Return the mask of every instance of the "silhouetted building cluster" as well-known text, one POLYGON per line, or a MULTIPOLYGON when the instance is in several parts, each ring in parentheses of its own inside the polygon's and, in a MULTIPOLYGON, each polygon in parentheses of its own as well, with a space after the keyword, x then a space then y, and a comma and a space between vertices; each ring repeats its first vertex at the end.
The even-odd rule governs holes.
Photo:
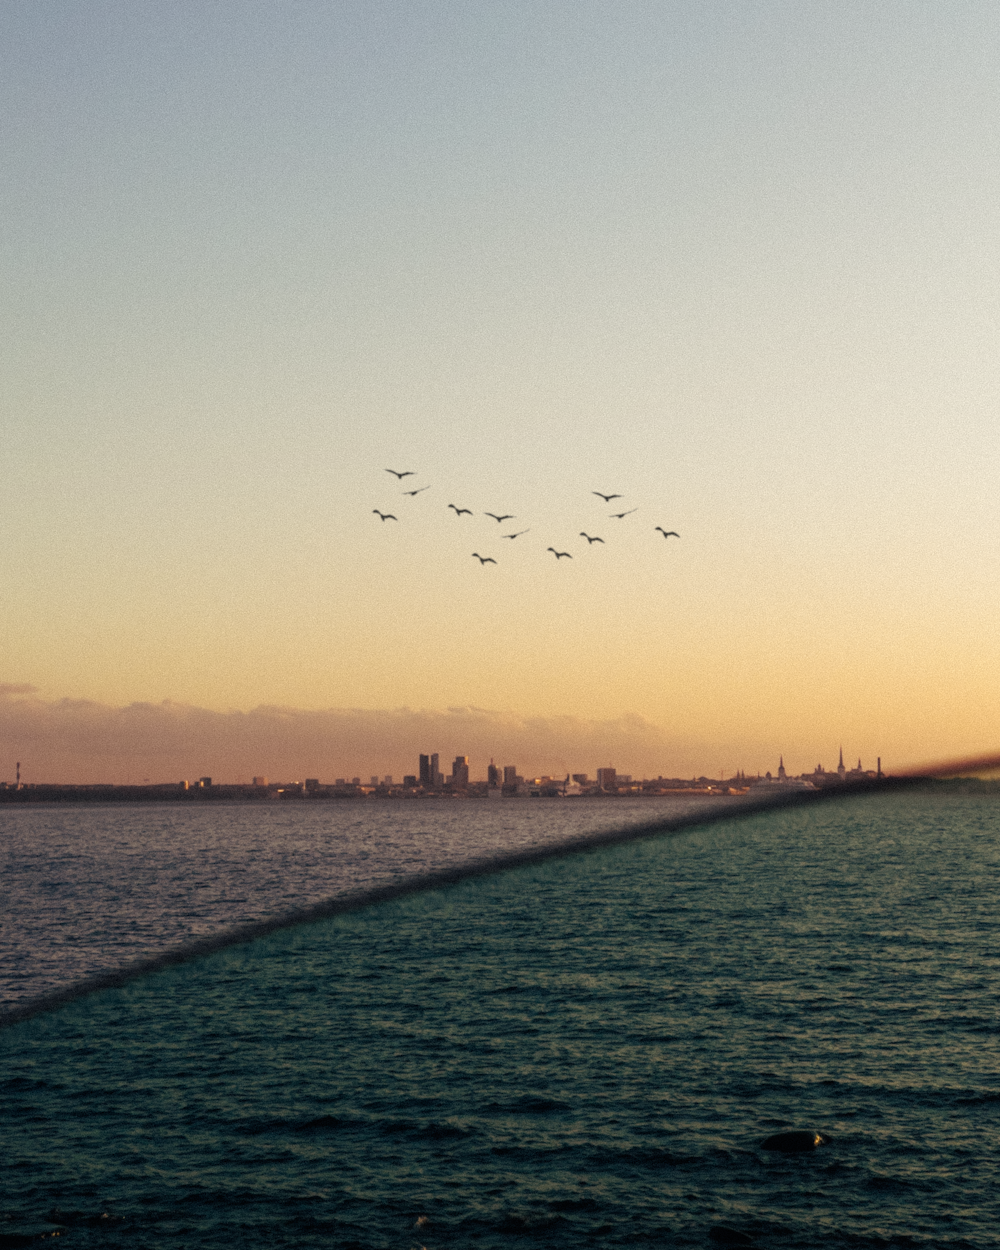
POLYGON ((777 790, 810 790, 883 778, 880 759, 875 770, 865 770, 859 758, 856 768, 846 769, 841 749, 837 771, 828 772, 819 764, 812 772, 790 777, 780 757, 776 775, 749 777, 740 769, 731 778, 711 779, 707 777, 636 779, 609 766, 598 768, 594 780, 586 772, 557 777, 547 775, 524 777, 513 763, 499 766, 490 760, 485 780, 471 780, 468 755, 456 755, 447 777, 440 769, 438 753, 419 755, 417 774, 406 774, 398 784, 391 775, 372 775, 366 784, 357 776, 324 783, 316 778, 290 782, 274 782, 258 774, 249 784, 219 785, 206 775, 193 782, 185 781, 143 786, 26 784, 21 781, 19 764, 14 784, 0 781, 0 802, 118 801, 244 801, 304 799, 456 797, 486 798, 657 795, 758 795, 777 790))
POLYGON ((784 766, 783 757, 779 757, 779 765, 777 775, 773 777, 770 772, 747 783, 754 790, 773 788, 798 789, 818 789, 847 783, 881 779, 883 775, 880 757, 875 770, 865 770, 859 757, 856 768, 847 769, 844 763, 843 752, 841 747, 837 769, 834 773, 827 771, 818 763, 814 771, 790 777, 784 766))

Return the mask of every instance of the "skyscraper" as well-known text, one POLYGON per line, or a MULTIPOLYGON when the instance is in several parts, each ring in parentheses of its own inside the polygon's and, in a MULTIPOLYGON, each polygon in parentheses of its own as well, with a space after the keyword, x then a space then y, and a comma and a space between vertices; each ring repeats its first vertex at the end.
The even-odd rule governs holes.
POLYGON ((429 788, 433 786, 434 782, 430 768, 430 757, 422 753, 419 757, 419 782, 421 786, 429 788))
POLYGON ((452 781, 454 786, 461 788, 467 788, 469 783, 469 765, 468 756, 457 756, 454 761, 452 769, 452 781))

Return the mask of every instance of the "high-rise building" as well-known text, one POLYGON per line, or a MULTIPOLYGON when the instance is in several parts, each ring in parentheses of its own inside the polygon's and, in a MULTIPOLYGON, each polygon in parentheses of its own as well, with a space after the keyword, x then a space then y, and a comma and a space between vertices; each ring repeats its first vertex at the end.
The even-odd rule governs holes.
POLYGON ((430 758, 430 763, 431 785, 435 787, 443 786, 444 778, 439 766, 439 753, 433 753, 430 758))
POLYGON ((421 754, 419 757, 419 781, 421 786, 428 788, 432 787, 434 783, 430 769, 430 759, 429 755, 421 754))
POLYGON ((487 779, 488 787, 495 788, 501 784, 501 773, 499 768, 495 765, 491 759, 488 769, 488 775, 487 779))
POLYGON ((597 770, 597 781, 599 788, 603 791, 614 791, 617 787, 617 779, 616 768, 602 768, 597 770))
POLYGON ((503 767, 503 784, 506 786, 517 786, 517 773, 515 765, 508 765, 503 767))
POLYGON ((454 761, 452 769, 452 782, 454 786, 461 788, 467 788, 469 783, 469 763, 468 756, 457 756, 454 761))

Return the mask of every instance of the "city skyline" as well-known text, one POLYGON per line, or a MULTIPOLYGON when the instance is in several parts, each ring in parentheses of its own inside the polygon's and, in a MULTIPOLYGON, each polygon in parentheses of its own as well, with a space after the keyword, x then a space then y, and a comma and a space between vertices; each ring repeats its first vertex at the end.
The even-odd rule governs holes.
POLYGON ((855 767, 847 768, 841 748, 837 769, 827 770, 819 763, 813 770, 797 775, 787 770, 780 756, 776 773, 748 773, 741 768, 731 775, 682 777, 659 774, 655 777, 635 776, 613 766, 598 767, 592 775, 580 771, 560 776, 521 772, 516 764, 496 765, 491 758, 483 776, 470 773, 469 756, 457 756, 448 775, 436 768, 437 754, 419 756, 418 772, 397 777, 384 775, 274 779, 262 774, 236 780, 203 775, 196 780, 149 778, 123 785, 93 781, 68 783, 57 779, 31 780, 22 777, 21 761, 16 762, 13 782, 0 778, 0 792, 18 792, 140 790, 149 798, 148 791, 238 797, 247 797, 250 791, 277 797, 342 797, 354 792, 360 795, 442 795, 502 797, 565 795, 637 794, 660 795, 678 792, 766 793, 775 788, 821 789, 838 783, 876 781, 886 777, 880 756, 874 769, 865 769, 860 758, 855 767))

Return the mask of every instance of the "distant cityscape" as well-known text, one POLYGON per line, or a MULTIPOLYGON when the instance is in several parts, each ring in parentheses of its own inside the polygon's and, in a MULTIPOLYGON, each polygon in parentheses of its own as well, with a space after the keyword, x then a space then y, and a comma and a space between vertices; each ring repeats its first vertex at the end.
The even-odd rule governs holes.
POLYGON ((159 783, 70 785, 21 781, 21 763, 16 764, 15 780, 0 782, 0 802, 29 801, 214 799, 218 800, 387 798, 392 799, 470 798, 492 800, 548 797, 677 796, 762 794, 777 790, 810 790, 884 777, 880 758, 875 769, 864 769, 860 758, 854 768, 846 768, 841 750, 837 769, 829 772, 819 763, 813 771, 794 776, 787 773, 781 756, 776 773, 751 776, 740 769, 730 778, 678 777, 635 778, 612 767, 598 767, 594 776, 578 772, 561 777, 546 775, 525 777, 514 764, 496 765, 491 759, 483 779, 471 780, 469 756, 456 756, 447 775, 441 770, 439 753, 419 754, 417 771, 398 780, 391 775, 370 775, 367 781, 358 776, 325 782, 317 778, 277 782, 258 774, 249 783, 217 784, 211 777, 159 783))

